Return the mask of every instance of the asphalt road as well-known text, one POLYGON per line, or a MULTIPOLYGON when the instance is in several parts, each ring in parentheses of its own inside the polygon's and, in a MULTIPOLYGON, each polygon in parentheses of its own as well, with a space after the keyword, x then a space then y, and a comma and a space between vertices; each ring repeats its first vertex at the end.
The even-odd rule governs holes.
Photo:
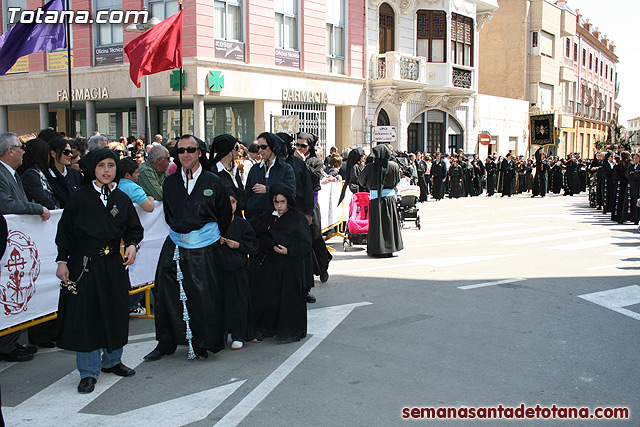
POLYGON ((487 421, 482 425, 593 425, 638 426, 640 413, 637 338, 640 331, 640 288, 637 277, 640 258, 638 226, 614 224, 604 215, 588 207, 586 196, 532 198, 524 195, 507 198, 477 197, 420 204, 421 231, 408 222, 403 231, 405 249, 391 259, 370 259, 361 245, 342 253, 342 240, 335 236, 328 244, 337 249, 330 267, 330 279, 313 290, 319 302, 309 305, 309 338, 294 344, 277 344, 271 341, 248 345, 240 351, 225 350, 205 360, 187 361, 185 348, 157 362, 141 362, 143 355, 155 346, 153 320, 132 319, 130 344, 125 349, 125 362, 136 369, 136 376, 122 379, 102 373, 94 393, 80 396, 75 389, 79 380, 73 353, 59 350, 40 351, 31 363, 0 363, 3 411, 8 426, 113 426, 316 426, 463 425, 472 421, 403 420, 403 408, 424 407, 536 407, 627 407, 631 411, 629 420, 569 420, 487 421))

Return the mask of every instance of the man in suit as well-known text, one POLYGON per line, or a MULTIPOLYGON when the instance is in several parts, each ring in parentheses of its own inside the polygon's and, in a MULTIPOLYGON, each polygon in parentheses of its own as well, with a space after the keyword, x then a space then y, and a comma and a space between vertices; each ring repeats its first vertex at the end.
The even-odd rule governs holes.
MULTIPOLYGON (((15 171, 22 163, 25 148, 14 133, 6 132, 0 134, 0 213, 4 215, 9 214, 22 214, 39 215, 44 222, 50 218, 50 213, 47 208, 39 204, 28 201, 19 176, 15 171)), ((13 361, 24 361, 31 360, 36 350, 34 347, 24 347, 18 344, 19 332, 17 332, 0 338, 0 360, 13 361)))

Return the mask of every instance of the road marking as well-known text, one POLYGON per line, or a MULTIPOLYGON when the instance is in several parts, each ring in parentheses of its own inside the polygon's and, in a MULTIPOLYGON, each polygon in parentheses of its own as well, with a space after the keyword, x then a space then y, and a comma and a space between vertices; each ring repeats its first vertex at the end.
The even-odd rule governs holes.
POLYGON ((625 264, 619 263, 617 264, 616 264, 601 266, 588 268, 585 270, 593 271, 607 269, 612 268, 616 268, 625 266, 625 264))
POLYGON ((355 308, 371 304, 367 302, 357 303, 312 310, 308 312, 309 327, 308 332, 313 335, 294 353, 252 391, 219 421, 214 425, 218 427, 234 427, 240 424, 244 419, 323 341, 355 308))
POLYGON ((421 219, 421 232, 425 229, 437 228, 444 227, 456 227, 460 225, 473 224, 481 223, 485 223, 488 221, 476 220, 457 221, 453 221, 430 224, 430 218, 421 219))
POLYGON ((467 290, 479 288, 493 286, 518 282, 528 280, 524 278, 515 278, 513 279, 508 279, 497 281, 480 283, 478 284, 462 286, 458 287, 458 289, 465 290, 467 290))
POLYGON ((332 271, 331 272, 332 275, 343 274, 347 274, 372 271, 379 270, 388 269, 406 267, 415 267, 416 263, 409 263, 405 264, 386 264, 378 266, 353 269, 346 270, 332 271))
POLYGON ((607 255, 613 255, 623 257, 639 257, 640 255, 640 248, 638 247, 631 247, 633 248, 629 248, 621 250, 610 252, 604 253, 607 255))
POLYGON ((518 235, 525 234, 540 233, 538 232, 547 233, 551 231, 565 229, 569 227, 563 226, 542 226, 540 227, 535 227, 519 229, 514 229, 496 232, 461 236, 449 237, 446 239, 463 241, 474 240, 489 239, 497 237, 518 235))
POLYGON ((580 298, 602 306, 640 321, 640 314, 622 307, 638 304, 640 303, 640 286, 633 285, 625 287, 587 294, 579 295, 580 298))
POLYGON ((623 242, 627 240, 619 238, 611 237, 606 238, 593 240, 584 241, 580 241, 572 243, 566 244, 547 247, 547 249, 550 249, 566 251, 573 251, 597 247, 610 245, 617 242, 623 242))
POLYGON ((598 230, 584 230, 555 234, 548 234, 540 236, 536 236, 525 238, 515 239, 495 242, 493 243, 504 245, 518 246, 524 244, 543 242, 573 238, 584 236, 590 236, 598 234, 609 233, 612 231, 608 229, 600 229, 598 230))
POLYGON ((418 259, 410 259, 417 264, 424 264, 437 267, 446 267, 477 262, 497 259, 507 257, 513 256, 516 254, 509 254, 505 255, 499 255, 477 256, 468 256, 446 257, 440 258, 418 259))
POLYGON ((514 227, 524 225, 521 223, 504 223, 502 224, 493 224, 481 226, 465 227, 455 227, 444 229, 431 231, 427 234, 431 236, 440 235, 447 235, 455 233, 460 233, 481 231, 490 230, 500 229, 504 229, 504 227, 514 227))

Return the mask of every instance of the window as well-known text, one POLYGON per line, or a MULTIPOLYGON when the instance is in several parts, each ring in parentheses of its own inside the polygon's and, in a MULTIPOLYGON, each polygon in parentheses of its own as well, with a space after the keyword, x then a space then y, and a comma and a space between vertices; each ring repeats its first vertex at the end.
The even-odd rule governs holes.
MULTIPOLYGON (((104 46, 122 44, 123 42, 123 28, 122 24, 97 24, 97 46, 104 46)), ((96 12, 107 10, 122 10, 122 4, 121 0, 96 0, 96 12)))
POLYGON ((389 51, 393 51, 395 47, 394 32, 395 34, 395 13, 389 4, 383 3, 379 9, 379 53, 381 54, 389 51))
POLYGON ((540 53, 541 55, 553 58, 554 56, 554 36, 551 34, 544 31, 540 31, 540 53))
POLYGON ((532 35, 532 48, 537 48, 538 46, 538 32, 533 32, 532 35))
POLYGON ((451 22, 451 62, 460 65, 473 66, 473 19, 452 13, 451 22))
POLYGON ((416 48, 417 56, 421 56, 426 58, 428 62, 445 62, 446 18, 445 12, 441 11, 435 11, 419 10, 417 13, 417 32, 416 36, 417 44, 416 48))
POLYGON ((150 17, 155 17, 161 20, 163 20, 173 15, 179 11, 179 5, 177 0, 149 0, 150 17))
POLYGON ((243 37, 242 32, 242 13, 241 0, 216 0, 214 3, 214 38, 222 40, 242 41, 243 37))
POLYGON ((275 40, 276 48, 292 50, 297 50, 298 48, 297 40, 298 36, 297 23, 297 0, 276 0, 275 5, 275 40))
POLYGON ((4 25, 2 30, 7 31, 16 23, 17 23, 20 17, 21 13, 16 13, 14 19, 15 23, 10 23, 11 14, 9 12, 9 8, 20 8, 21 12, 27 9, 27 4, 26 0, 6 0, 2 3, 4 3, 6 7, 3 11, 4 15, 3 20, 4 25))
POLYGON ((589 70, 592 70, 593 68, 593 55, 591 52, 589 55, 589 70))
POLYGON ((571 40, 568 38, 567 37, 565 44, 565 57, 570 58, 571 58, 571 40))
POLYGON ((539 108, 543 110, 553 109, 553 86, 548 84, 540 83, 539 86, 539 108))
POLYGON ((327 71, 331 73, 345 74, 345 0, 327 0, 326 24, 327 48, 327 71))
POLYGON ((601 60, 600 65, 600 75, 602 78, 603 74, 603 63, 601 60))
POLYGON ((605 79, 608 79, 609 69, 608 65, 606 65, 605 68, 605 79))
POLYGON ((583 48, 582 59, 583 59, 582 64, 583 67, 586 67, 586 49, 583 48))
POLYGON ((573 58, 574 62, 578 62, 578 47, 577 43, 574 43, 573 46, 573 58))
POLYGON ((597 57, 595 59, 595 66, 594 70, 596 75, 598 74, 598 66, 599 61, 597 57))

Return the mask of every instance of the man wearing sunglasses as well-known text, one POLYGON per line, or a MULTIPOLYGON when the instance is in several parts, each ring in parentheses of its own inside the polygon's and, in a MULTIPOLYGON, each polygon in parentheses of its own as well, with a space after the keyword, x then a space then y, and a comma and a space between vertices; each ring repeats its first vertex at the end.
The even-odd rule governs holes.
POLYGON ((232 211, 230 200, 223 181, 211 171, 205 143, 191 135, 184 135, 177 142, 174 156, 178 170, 165 180, 163 188, 163 204, 166 221, 170 228, 170 233, 163 246, 158 263, 154 288, 156 337, 159 342, 156 348, 143 358, 152 362, 175 352, 178 344, 189 344, 188 359, 207 358, 209 350, 214 353, 224 348, 224 319, 222 274, 220 236, 225 233, 231 221, 232 211))

